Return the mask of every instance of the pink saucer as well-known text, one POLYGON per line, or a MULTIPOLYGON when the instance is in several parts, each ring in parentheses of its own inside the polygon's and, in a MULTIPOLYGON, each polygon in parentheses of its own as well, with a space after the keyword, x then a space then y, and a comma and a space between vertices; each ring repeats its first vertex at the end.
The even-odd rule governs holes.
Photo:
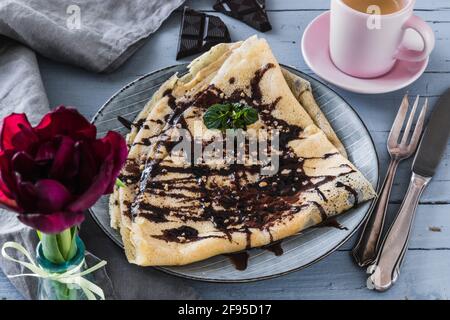
POLYGON ((377 78, 369 79, 356 78, 346 74, 339 70, 333 63, 329 54, 329 40, 330 18, 330 12, 325 12, 312 21, 307 28, 304 33, 302 41, 302 50, 304 59, 309 68, 326 81, 339 87, 352 92, 367 94, 377 94, 395 91, 403 88, 409 85, 418 79, 424 72, 428 64, 429 59, 419 62, 412 62, 398 61, 392 70, 385 75, 377 78))

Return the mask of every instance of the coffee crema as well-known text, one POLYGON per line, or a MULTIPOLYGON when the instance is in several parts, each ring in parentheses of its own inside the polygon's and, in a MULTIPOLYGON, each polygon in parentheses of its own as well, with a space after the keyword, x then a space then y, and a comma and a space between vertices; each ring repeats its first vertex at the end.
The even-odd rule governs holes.
POLYGON ((379 11, 383 15, 388 15, 400 11, 404 8, 408 1, 402 0, 342 0, 342 2, 351 8, 360 12, 369 14, 373 14, 379 11), (377 10, 374 9, 377 8, 377 10))

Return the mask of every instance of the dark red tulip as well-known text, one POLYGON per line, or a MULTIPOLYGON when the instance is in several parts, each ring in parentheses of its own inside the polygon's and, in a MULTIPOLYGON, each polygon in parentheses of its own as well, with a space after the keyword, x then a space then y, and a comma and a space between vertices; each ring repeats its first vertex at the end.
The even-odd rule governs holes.
POLYGON ((101 196, 112 192, 115 181, 126 159, 127 151, 125 140, 118 133, 110 131, 103 139, 96 139, 96 127, 74 109, 61 106, 46 115, 37 126, 32 127, 25 114, 12 114, 4 119, 0 135, 0 205, 18 213, 18 217, 21 222, 45 233, 58 233, 68 228, 81 223, 84 219, 84 211, 92 206, 101 196))

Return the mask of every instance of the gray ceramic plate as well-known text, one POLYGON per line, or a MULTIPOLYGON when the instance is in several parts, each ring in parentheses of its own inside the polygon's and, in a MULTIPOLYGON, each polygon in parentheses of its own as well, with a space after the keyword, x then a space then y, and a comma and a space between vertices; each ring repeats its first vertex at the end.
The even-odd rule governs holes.
MULTIPOLYGON (((320 260, 340 247, 358 228, 362 223, 370 210, 372 203, 368 202, 336 218, 337 222, 346 228, 346 231, 331 227, 310 228, 299 234, 284 240, 281 244, 285 254, 277 257, 271 252, 265 250, 255 249, 250 250, 247 270, 238 271, 226 256, 218 256, 196 263, 180 267, 162 267, 158 269, 178 276, 205 281, 226 282, 244 282, 265 279, 285 274, 292 271, 304 268, 320 260)), ((350 159, 376 188, 378 183, 378 160, 375 148, 367 129, 356 113, 338 94, 322 83, 292 68, 284 66, 289 70, 311 82, 315 98, 346 148, 350 159)), ((103 136, 109 130, 116 130, 124 135, 128 132, 115 118, 120 115, 128 119, 133 120, 160 85, 176 72, 182 74, 186 72, 186 65, 177 65, 160 70, 142 77, 124 87, 109 100, 99 111, 92 121, 97 125, 99 136, 103 136)), ((123 247, 122 241, 118 232, 110 228, 108 210, 108 197, 102 197, 91 210, 92 216, 109 237, 119 246, 123 247)))

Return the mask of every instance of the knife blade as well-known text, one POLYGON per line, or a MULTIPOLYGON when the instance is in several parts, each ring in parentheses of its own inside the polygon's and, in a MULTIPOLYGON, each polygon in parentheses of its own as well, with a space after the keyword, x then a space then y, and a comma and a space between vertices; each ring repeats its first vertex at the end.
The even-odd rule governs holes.
POLYGON ((434 108, 426 129, 424 133, 413 163, 413 172, 425 177, 432 177, 435 173, 438 166, 446 149, 450 134, 450 87, 440 98, 434 108))
POLYGON ((390 288, 396 281, 400 273, 401 265, 408 247, 408 243, 411 232, 416 210, 421 196, 423 192, 435 173, 447 146, 448 140, 450 136, 450 87, 440 98, 434 108, 423 136, 414 160, 412 170, 413 172, 408 189, 403 200, 398 213, 388 231, 383 241, 375 262, 371 267, 370 271, 375 271, 369 278, 368 284, 378 291, 384 291, 390 288))

